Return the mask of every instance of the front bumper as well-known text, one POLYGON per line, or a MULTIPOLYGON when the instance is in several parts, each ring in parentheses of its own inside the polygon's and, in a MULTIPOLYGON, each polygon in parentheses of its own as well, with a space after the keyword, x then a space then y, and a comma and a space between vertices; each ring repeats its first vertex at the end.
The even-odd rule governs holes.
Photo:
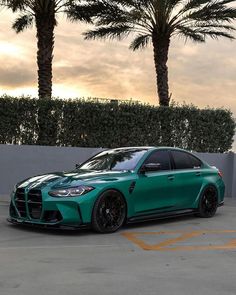
POLYGON ((61 198, 52 198, 47 193, 43 193, 39 190, 31 190, 30 192, 21 189, 12 195, 11 200, 8 222, 16 224, 31 225, 39 227, 58 228, 65 227, 80 228, 88 227, 91 222, 91 213, 93 206, 93 202, 87 198, 70 198, 65 199, 61 198))

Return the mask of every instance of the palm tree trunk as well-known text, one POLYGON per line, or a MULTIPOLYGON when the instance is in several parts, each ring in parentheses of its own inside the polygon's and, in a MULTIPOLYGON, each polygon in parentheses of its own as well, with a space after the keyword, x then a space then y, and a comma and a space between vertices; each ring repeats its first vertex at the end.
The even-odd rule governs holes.
POLYGON ((155 31, 152 35, 152 40, 154 52, 154 60, 156 72, 157 86, 157 91, 159 99, 159 104, 162 106, 169 106, 170 100, 169 94, 168 77, 168 69, 167 65, 168 57, 170 42, 170 38, 168 37, 158 37, 155 31))
POLYGON ((38 74, 38 95, 41 102, 39 105, 38 114, 38 136, 37 145, 51 145, 55 144, 54 142, 56 131, 53 124, 46 124, 45 118, 51 118, 51 105, 50 101, 52 97, 52 66, 54 43, 54 30, 56 23, 55 16, 55 12, 53 8, 48 14, 39 13, 36 16, 37 40, 38 40, 37 44, 38 48, 37 54, 38 74))
POLYGON ((36 17, 37 39, 38 40, 37 44, 38 48, 37 54, 38 74, 38 93, 39 99, 51 99, 52 95, 52 62, 53 58, 54 40, 55 17, 55 13, 54 15, 46 16, 41 14, 36 17))

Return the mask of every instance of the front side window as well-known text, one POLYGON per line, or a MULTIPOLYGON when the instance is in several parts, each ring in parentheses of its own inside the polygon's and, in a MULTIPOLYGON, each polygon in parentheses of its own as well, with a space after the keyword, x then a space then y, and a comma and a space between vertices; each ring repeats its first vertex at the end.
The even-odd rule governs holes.
POLYGON ((168 151, 163 151, 159 150, 161 151, 157 151, 151 154, 145 162, 144 164, 159 164, 160 168, 159 170, 163 171, 164 170, 170 170, 170 160, 168 151))
POLYGON ((115 171, 134 170, 137 165, 139 161, 142 157, 147 151, 146 149, 123 149, 121 150, 110 150, 102 152, 90 159, 79 167, 78 169, 85 170, 92 170, 99 171, 108 170, 115 171))
POLYGON ((174 159, 175 167, 175 169, 193 169, 200 168, 202 164, 200 160, 193 156, 187 153, 180 151, 171 151, 172 155, 174 159))

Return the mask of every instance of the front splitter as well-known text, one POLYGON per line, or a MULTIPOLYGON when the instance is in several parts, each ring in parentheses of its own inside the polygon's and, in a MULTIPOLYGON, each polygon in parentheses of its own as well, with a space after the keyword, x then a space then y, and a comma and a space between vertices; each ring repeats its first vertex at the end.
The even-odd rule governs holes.
POLYGON ((50 223, 36 222, 10 217, 6 219, 8 220, 7 221, 12 224, 25 226, 48 229, 62 229, 60 230, 67 229, 81 229, 90 228, 90 225, 88 224, 75 225, 71 225, 56 223, 50 223))

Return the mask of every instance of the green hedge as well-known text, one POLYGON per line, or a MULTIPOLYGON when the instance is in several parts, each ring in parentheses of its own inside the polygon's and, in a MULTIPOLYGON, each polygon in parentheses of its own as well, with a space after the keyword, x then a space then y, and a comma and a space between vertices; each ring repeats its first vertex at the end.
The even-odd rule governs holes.
POLYGON ((162 146, 176 146, 200 152, 224 152, 230 150, 232 146, 235 128, 235 124, 231 111, 220 109, 205 109, 201 110, 193 106, 186 106, 156 107, 134 103, 99 102, 95 100, 63 100, 55 99, 51 101, 43 101, 24 97, 18 98, 3 96, 0 99, 0 143, 5 144, 36 144, 66 146, 95 147, 108 147, 131 146, 149 145, 162 146))

